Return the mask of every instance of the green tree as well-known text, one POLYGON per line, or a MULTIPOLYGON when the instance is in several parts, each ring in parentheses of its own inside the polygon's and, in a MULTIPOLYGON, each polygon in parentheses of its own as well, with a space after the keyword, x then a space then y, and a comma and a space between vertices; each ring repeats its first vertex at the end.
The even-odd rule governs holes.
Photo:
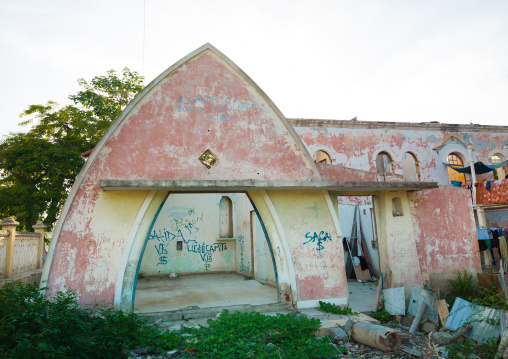
POLYGON ((7 216, 15 216, 20 224, 19 229, 30 229, 38 220, 42 220, 50 228, 54 225, 72 185, 84 162, 80 154, 93 148, 123 109, 143 87, 143 77, 125 67, 120 78, 114 70, 108 71, 106 76, 94 77, 89 83, 82 78, 77 81, 84 89, 68 97, 74 104, 61 107, 56 102, 50 101, 45 105, 32 105, 19 116, 28 118, 19 124, 23 126, 32 125, 27 133, 10 133, 0 144, 0 214, 3 218, 7 216))

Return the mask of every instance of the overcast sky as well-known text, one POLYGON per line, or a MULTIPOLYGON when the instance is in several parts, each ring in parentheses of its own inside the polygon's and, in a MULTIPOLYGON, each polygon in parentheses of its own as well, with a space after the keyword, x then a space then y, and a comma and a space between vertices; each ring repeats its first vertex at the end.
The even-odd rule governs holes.
POLYGON ((305 1, 230 1, 94 0, 80 1, 0 0, 0 136, 20 129, 18 115, 31 104, 47 103, 48 99, 67 104, 67 96, 78 91, 77 79, 103 75, 110 69, 120 70, 126 66, 145 75, 145 85, 178 60, 207 42, 215 46, 247 73, 266 93, 287 118, 350 119, 357 116, 358 120, 373 121, 468 123, 488 125, 508 125, 508 0, 371 1, 364 0, 332 1, 319 0, 305 1))

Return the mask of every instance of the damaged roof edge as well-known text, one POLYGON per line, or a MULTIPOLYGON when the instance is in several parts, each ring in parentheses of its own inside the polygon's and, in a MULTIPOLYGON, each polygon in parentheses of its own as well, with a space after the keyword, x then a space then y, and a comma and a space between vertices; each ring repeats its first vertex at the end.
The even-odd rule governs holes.
POLYGON ((240 192, 251 190, 328 190, 339 191, 337 190, 374 191, 399 190, 421 190, 439 187, 437 182, 420 182, 416 181, 406 182, 338 181, 271 181, 249 180, 141 180, 125 180, 99 179, 99 188, 104 191, 133 190, 170 190, 176 192, 209 192, 214 191, 225 192, 240 192))

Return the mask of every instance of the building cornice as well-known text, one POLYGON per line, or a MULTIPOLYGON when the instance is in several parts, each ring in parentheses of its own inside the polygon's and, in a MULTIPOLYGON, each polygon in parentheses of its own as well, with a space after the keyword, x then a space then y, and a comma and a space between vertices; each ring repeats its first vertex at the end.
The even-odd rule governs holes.
POLYGON ((449 124, 433 122, 422 122, 418 123, 404 122, 378 122, 347 120, 335 120, 313 119, 294 119, 287 119, 293 127, 317 127, 340 128, 378 129, 420 130, 427 131, 452 132, 477 132, 508 133, 508 126, 498 126, 471 124, 449 124))

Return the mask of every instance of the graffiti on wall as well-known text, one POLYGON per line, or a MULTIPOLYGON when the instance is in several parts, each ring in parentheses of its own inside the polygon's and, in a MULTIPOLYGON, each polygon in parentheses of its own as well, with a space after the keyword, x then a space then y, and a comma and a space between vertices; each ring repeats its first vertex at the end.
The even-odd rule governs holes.
POLYGON ((253 109, 265 108, 265 103, 242 103, 240 96, 178 96, 178 112, 199 113, 203 113, 206 117, 207 120, 212 121, 226 122, 234 119, 228 111, 243 111, 253 109))
POLYGON ((168 264, 169 246, 179 242, 184 243, 185 247, 182 246, 182 250, 186 250, 189 253, 195 253, 199 255, 204 265, 205 271, 209 270, 213 261, 213 253, 227 251, 227 247, 225 243, 219 243, 207 244, 204 242, 198 242, 197 237, 199 230, 198 224, 203 220, 203 213, 200 215, 196 214, 194 208, 180 207, 173 207, 168 210, 170 218, 170 221, 168 225, 169 229, 166 228, 155 230, 149 233, 148 240, 156 243, 154 245, 158 258, 157 266, 168 264))
POLYGON ((310 243, 312 243, 316 245, 316 249, 318 252, 319 257, 321 257, 321 250, 323 250, 324 249, 323 242, 330 241, 332 240, 331 236, 326 232, 320 230, 319 234, 315 231, 312 235, 310 231, 309 233, 308 231, 304 238, 308 239, 307 241, 303 243, 304 245, 310 243))
POLYGON ((240 271, 243 272, 250 272, 251 268, 250 261, 244 260, 245 239, 243 235, 239 235, 238 237, 238 241, 240 245, 240 271))

